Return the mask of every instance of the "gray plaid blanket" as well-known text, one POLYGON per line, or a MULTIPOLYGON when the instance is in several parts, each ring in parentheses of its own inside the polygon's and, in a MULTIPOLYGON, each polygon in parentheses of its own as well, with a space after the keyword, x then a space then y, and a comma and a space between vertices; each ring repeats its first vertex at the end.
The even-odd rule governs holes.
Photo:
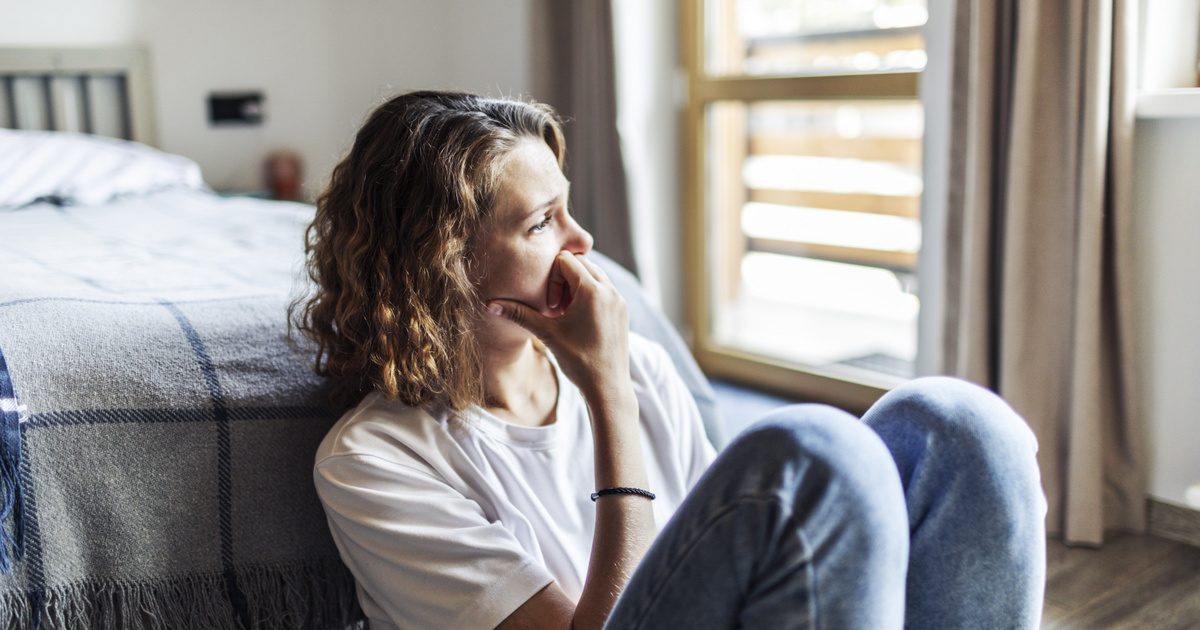
POLYGON ((339 560, 311 481, 312 456, 334 418, 322 405, 321 382, 308 368, 309 356, 291 349, 285 339, 285 308, 299 284, 303 226, 312 218, 310 206, 248 199, 222 199, 204 192, 172 191, 95 206, 57 207, 45 203, 0 213, 0 565, 0 627, 203 628, 345 627, 360 620, 352 578, 339 560))

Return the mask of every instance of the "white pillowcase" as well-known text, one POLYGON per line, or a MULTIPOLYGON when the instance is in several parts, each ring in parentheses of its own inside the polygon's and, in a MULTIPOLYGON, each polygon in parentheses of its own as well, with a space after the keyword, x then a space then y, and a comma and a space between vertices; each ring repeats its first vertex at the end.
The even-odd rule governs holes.
POLYGON ((78 133, 0 129, 0 209, 21 207, 38 200, 77 205, 101 204, 119 196, 141 194, 171 188, 207 189, 198 165, 188 158, 163 152, 135 142, 78 133))

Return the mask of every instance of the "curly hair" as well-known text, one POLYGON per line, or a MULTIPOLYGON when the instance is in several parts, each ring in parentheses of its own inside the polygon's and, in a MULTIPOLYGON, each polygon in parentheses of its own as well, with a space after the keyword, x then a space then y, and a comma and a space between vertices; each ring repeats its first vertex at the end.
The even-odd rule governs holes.
POLYGON ((540 103, 484 98, 465 93, 421 91, 396 96, 374 109, 360 129, 348 154, 334 167, 328 187, 319 195, 314 219, 305 232, 306 270, 315 290, 291 303, 288 320, 316 344, 315 372, 328 378, 332 407, 344 411, 372 390, 414 407, 436 401, 458 411, 483 401, 483 372, 477 337, 483 305, 472 281, 478 277, 471 254, 480 231, 492 214, 501 164, 521 138, 542 139, 554 153, 562 169, 566 154, 560 119, 551 107, 540 103))

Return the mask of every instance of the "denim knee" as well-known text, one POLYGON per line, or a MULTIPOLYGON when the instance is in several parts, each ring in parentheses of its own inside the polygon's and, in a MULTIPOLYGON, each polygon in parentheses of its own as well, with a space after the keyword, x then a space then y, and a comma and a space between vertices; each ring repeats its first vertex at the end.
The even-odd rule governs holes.
POLYGON ((820 404, 793 404, 774 410, 745 429, 726 449, 747 451, 748 459, 747 464, 768 466, 799 457, 811 458, 821 465, 833 470, 853 467, 854 455, 865 442, 870 449, 879 439, 852 414, 831 406, 820 404))
POLYGON ((880 435, 892 450, 906 488, 917 465, 932 470, 931 456, 943 458, 948 469, 974 472, 973 477, 983 480, 1005 501, 1025 501, 1031 495, 1039 499, 1037 509, 1045 511, 1036 459, 1037 439, 1029 425, 1001 398, 989 390, 964 380, 950 377, 923 377, 908 382, 888 392, 868 411, 863 420, 880 435))
POLYGON ((789 473, 798 470, 801 465, 810 468, 812 474, 829 480, 853 502, 866 504, 902 502, 902 491, 895 465, 887 448, 876 433, 851 414, 831 406, 818 404, 796 404, 777 409, 748 427, 724 449, 748 476, 783 472, 783 476, 775 478, 780 490, 788 490, 789 473))
POLYGON ((962 379, 942 376, 933 376, 911 380, 886 393, 867 413, 863 420, 878 431, 895 430, 894 424, 903 423, 930 435, 955 443, 957 447, 979 455, 1010 449, 1037 451, 1037 440, 1029 425, 1001 398, 992 391, 962 379))

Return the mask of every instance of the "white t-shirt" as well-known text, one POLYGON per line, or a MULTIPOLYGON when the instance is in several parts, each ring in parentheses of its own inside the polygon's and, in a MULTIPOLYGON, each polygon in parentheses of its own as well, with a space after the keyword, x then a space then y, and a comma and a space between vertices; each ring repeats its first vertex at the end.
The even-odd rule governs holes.
MULTIPOLYGON (((493 628, 552 580, 577 602, 590 558, 595 521, 594 447, 588 410, 580 391, 564 374, 551 352, 547 352, 559 384, 555 423, 537 428, 510 424, 476 407, 460 416, 438 407, 414 408, 372 393, 336 423, 318 449, 313 478, 341 557, 356 578, 359 601, 373 628, 493 628)), ((642 444, 657 532, 663 527, 716 454, 706 436, 696 404, 663 347, 633 332, 629 344, 631 374, 639 408, 642 444)))

